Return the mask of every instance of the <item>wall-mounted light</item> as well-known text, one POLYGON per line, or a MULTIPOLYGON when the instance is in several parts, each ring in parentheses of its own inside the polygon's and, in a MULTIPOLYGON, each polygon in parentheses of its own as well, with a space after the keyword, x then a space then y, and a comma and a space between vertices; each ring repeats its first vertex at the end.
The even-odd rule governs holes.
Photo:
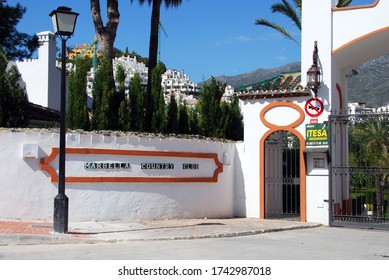
POLYGON ((316 98, 317 92, 320 87, 321 83, 321 75, 320 70, 317 63, 318 59, 318 52, 317 41, 315 41, 314 44, 313 58, 313 62, 312 66, 308 69, 307 74, 307 87, 313 91, 316 98))

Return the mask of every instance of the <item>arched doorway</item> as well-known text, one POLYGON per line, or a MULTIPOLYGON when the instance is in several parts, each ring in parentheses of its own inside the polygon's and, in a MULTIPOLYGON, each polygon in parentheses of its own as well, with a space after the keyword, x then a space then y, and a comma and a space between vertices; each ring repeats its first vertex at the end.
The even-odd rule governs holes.
POLYGON ((264 218, 269 219, 301 220, 300 209, 301 202, 300 197, 300 147, 299 138, 291 132, 283 130, 279 130, 269 135, 264 142, 264 212, 264 218))

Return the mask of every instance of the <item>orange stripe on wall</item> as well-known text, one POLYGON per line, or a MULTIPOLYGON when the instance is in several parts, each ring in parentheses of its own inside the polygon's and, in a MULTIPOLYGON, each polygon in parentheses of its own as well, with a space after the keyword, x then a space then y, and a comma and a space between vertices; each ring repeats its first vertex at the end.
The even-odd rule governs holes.
MULTIPOLYGON (((93 148, 66 148, 66 154, 75 154, 96 155, 96 154, 128 156, 152 156, 167 157, 190 158, 213 159, 217 167, 214 173, 213 177, 136 177, 105 177, 101 176, 97 177, 66 177, 64 182, 75 183, 103 183, 107 182, 118 183, 147 183, 168 182, 172 183, 177 182, 184 182, 188 183, 193 182, 218 182, 218 175, 223 172, 223 164, 220 162, 216 153, 203 153, 183 152, 161 151, 128 150, 99 149, 93 148)), ((41 159, 40 168, 50 174, 51 182, 58 182, 59 179, 56 171, 53 167, 49 165, 59 154, 59 147, 53 147, 51 154, 47 157, 41 159)))

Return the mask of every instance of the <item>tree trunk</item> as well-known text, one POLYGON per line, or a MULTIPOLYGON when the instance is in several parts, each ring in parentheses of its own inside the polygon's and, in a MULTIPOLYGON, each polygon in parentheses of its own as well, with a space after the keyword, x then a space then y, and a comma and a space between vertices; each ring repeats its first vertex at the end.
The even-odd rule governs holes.
POLYGON ((116 36, 117 26, 118 28, 119 20, 120 16, 118 8, 118 0, 107 0, 107 18, 108 18, 106 26, 104 26, 101 16, 100 0, 90 0, 92 16, 93 21, 97 38, 100 46, 100 50, 103 56, 107 56, 111 61, 114 57, 114 44, 116 36))
POLYGON ((151 27, 150 34, 149 53, 148 76, 147 90, 146 101, 146 120, 145 127, 146 131, 150 131, 151 129, 153 109, 152 94, 152 74, 153 70, 156 66, 157 62, 158 50, 158 31, 160 19, 160 9, 162 0, 154 0, 152 6, 151 27))

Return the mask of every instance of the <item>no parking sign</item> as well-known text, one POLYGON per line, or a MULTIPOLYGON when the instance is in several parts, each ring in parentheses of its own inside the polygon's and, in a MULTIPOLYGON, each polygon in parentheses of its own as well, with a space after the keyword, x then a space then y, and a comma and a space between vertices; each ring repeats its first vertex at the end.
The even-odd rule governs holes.
POLYGON ((308 100, 305 105, 305 111, 310 117, 315 118, 320 116, 324 110, 324 105, 322 101, 320 99, 316 98, 312 98, 308 100))

